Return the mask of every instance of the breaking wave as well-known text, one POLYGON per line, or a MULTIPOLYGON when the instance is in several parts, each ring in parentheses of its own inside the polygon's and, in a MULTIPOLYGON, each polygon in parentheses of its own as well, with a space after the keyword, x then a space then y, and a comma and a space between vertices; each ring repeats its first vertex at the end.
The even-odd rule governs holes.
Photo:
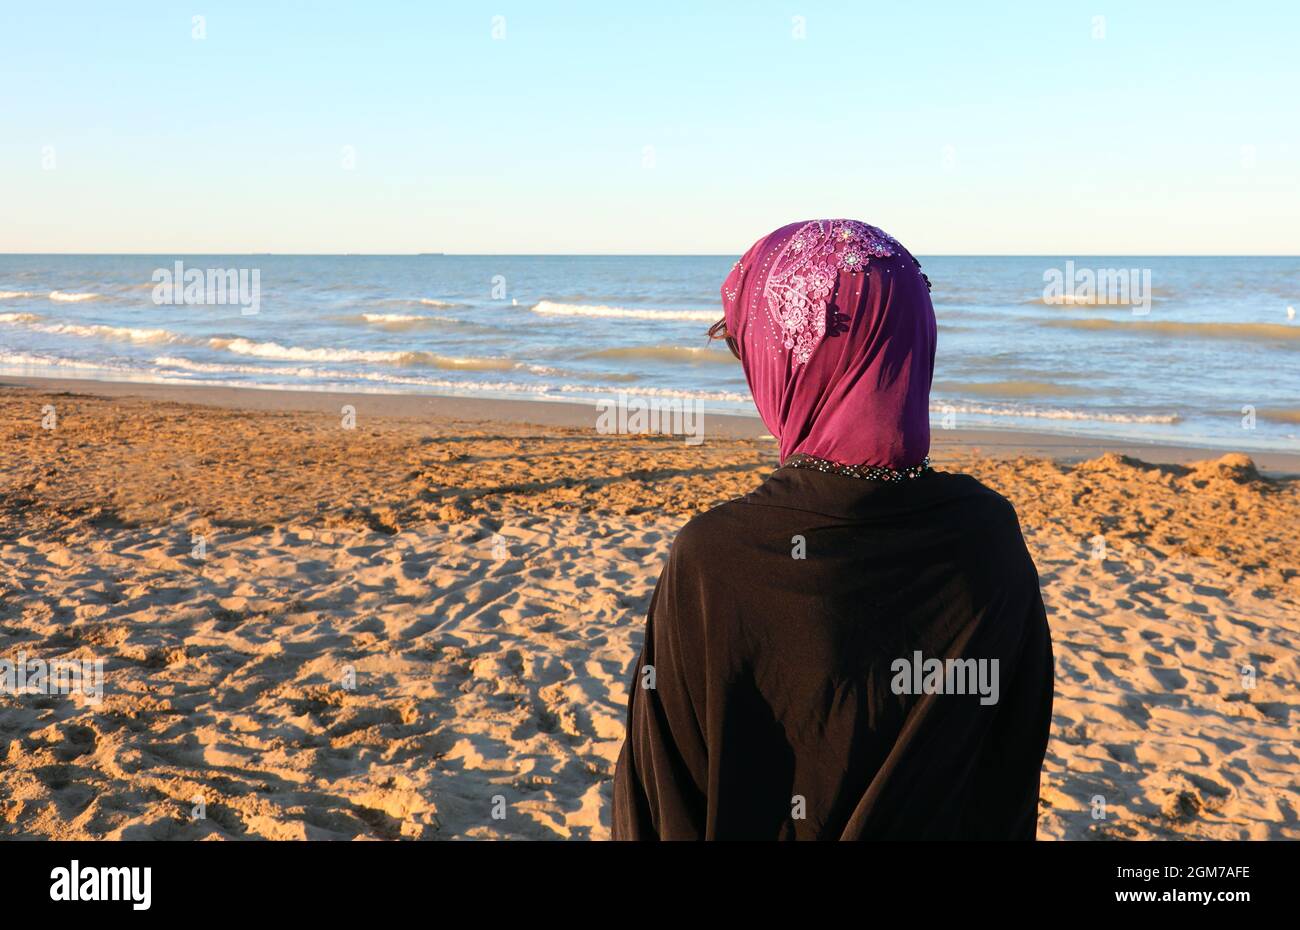
POLYGON ((1135 424, 1176 424, 1182 419, 1177 413, 1136 414, 1040 407, 1014 404, 1002 405, 958 404, 944 404, 932 401, 930 411, 940 415, 950 412, 982 416, 1025 418, 1071 421, 1088 421, 1135 424))
POLYGON ((671 310, 628 308, 613 306, 566 304, 543 300, 530 308, 532 312, 546 316, 649 320, 662 321, 688 321, 715 322, 721 315, 721 310, 671 310))
POLYGON ((255 342, 244 337, 228 338, 216 337, 208 341, 209 347, 242 355, 273 360, 305 362, 332 362, 386 364, 411 367, 429 367, 449 370, 504 371, 527 367, 514 360, 505 358, 463 357, 445 356, 426 351, 344 349, 327 347, 308 348, 297 346, 287 346, 274 342, 255 342))
POLYGON ((23 325, 32 330, 49 334, 127 341, 133 343, 200 344, 199 340, 177 334, 165 329, 110 326, 101 324, 46 323, 39 315, 28 313, 0 313, 0 323, 23 325))

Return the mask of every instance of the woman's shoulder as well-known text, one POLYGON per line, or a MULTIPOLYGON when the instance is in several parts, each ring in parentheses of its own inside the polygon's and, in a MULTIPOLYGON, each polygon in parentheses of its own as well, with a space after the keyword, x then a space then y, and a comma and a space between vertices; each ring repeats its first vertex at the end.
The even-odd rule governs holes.
POLYGON ((938 497, 967 507, 973 511, 981 513, 1000 521, 1010 520, 1018 525, 1018 519, 1015 507, 1009 499, 972 476, 964 473, 936 471, 931 477, 939 493, 938 497))
POLYGON ((945 520, 958 530, 954 535, 965 553, 964 562, 982 569, 996 569, 995 574, 1038 578, 1026 545, 1022 528, 1016 508, 1008 498, 969 475, 943 472, 934 476, 944 484, 951 506, 945 520))
POLYGON ((745 522, 745 511, 741 509, 746 498, 741 497, 724 502, 692 516, 680 529, 674 539, 673 552, 683 551, 707 550, 733 537, 738 528, 745 522))

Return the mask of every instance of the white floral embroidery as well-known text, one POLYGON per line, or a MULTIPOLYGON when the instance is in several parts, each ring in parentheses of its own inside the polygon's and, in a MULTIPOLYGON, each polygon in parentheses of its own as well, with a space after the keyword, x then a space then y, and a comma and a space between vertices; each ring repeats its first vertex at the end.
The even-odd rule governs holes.
POLYGON ((830 301, 839 273, 863 273, 872 258, 893 256, 899 245, 881 230, 853 220, 817 220, 805 224, 789 239, 776 258, 764 286, 764 294, 769 312, 780 328, 784 348, 791 352, 794 365, 805 364, 826 333, 830 301))

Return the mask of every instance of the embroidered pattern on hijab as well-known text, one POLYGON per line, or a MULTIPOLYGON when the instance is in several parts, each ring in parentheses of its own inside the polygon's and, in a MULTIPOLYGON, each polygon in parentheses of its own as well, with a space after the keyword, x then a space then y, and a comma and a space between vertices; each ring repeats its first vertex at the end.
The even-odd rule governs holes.
POLYGON ((835 285, 837 272, 857 273, 865 271, 871 259, 895 255, 898 243, 881 230, 853 220, 815 220, 806 223, 787 242, 774 261, 764 287, 764 296, 770 313, 782 332, 784 348, 791 352, 793 365, 805 364, 826 333, 829 300, 835 285))
POLYGON ((783 226, 755 242, 733 267, 721 289, 726 334, 736 347, 758 413, 779 445, 781 462, 798 453, 838 463, 902 470, 918 465, 929 452, 929 398, 937 331, 928 283, 917 261, 899 241, 878 228, 852 219, 804 220, 783 226))

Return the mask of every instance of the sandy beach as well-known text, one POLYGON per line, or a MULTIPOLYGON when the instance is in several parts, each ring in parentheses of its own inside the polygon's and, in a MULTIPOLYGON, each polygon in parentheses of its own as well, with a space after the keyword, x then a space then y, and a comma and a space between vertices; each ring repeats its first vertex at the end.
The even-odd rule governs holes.
MULTIPOLYGON (((0 658, 103 660, 103 697, 0 693, 0 836, 34 838, 219 839, 607 838, 611 776, 622 736, 627 676, 640 646, 645 607, 676 530, 693 514, 751 490, 776 464, 775 448, 756 419, 711 417, 700 447, 676 437, 598 435, 593 410, 575 405, 0 378, 0 658), (345 429, 343 405, 355 407, 355 426, 345 429)), ((935 467, 972 474, 1014 502, 1040 575, 1058 657, 1056 704, 1043 781, 1040 839, 1300 839, 1300 788, 1296 787, 1300 614, 1300 457, 1115 444, 1050 435, 940 431, 934 438, 935 467)))

